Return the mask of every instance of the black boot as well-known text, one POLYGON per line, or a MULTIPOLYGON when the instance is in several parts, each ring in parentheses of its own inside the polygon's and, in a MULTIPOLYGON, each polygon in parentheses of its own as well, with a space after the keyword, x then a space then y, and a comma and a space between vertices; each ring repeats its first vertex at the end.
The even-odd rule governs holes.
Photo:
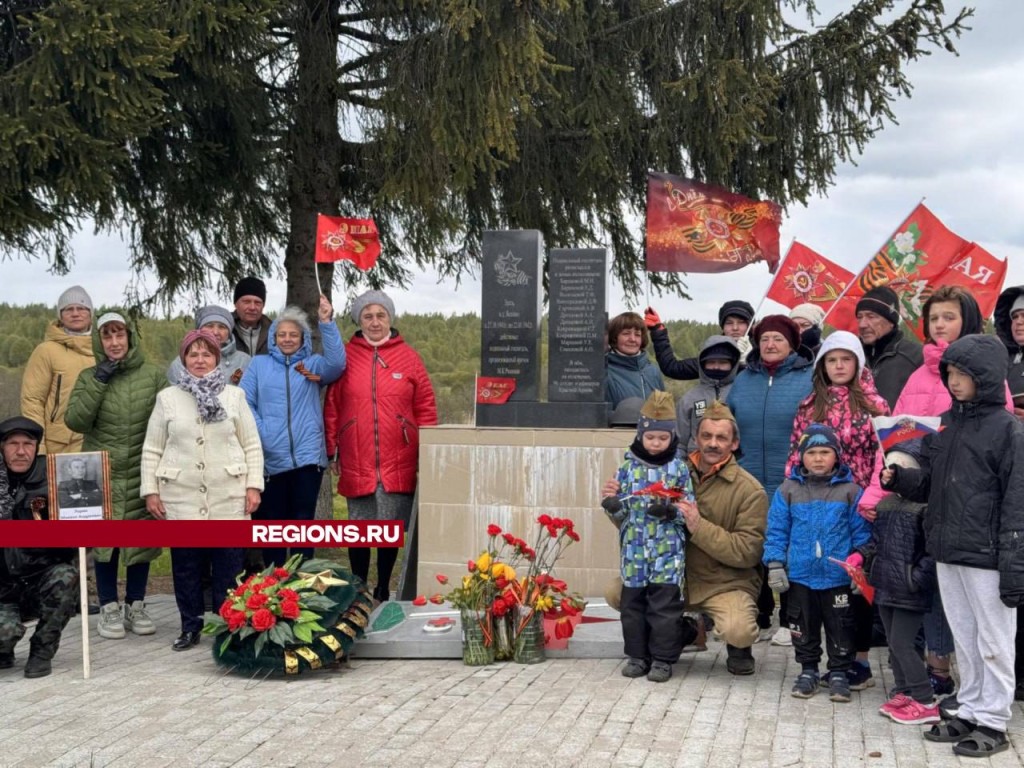
POLYGON ((15 659, 14 651, 4 652, 0 653, 0 669, 7 669, 13 667, 15 659))
POLYGON ((731 674, 738 675, 752 675, 755 671, 755 663, 751 648, 739 648, 731 645, 727 645, 727 669, 731 674))
POLYGON ((37 678, 50 675, 52 671, 51 661, 48 659, 44 659, 34 655, 30 655, 24 670, 24 676, 27 678, 37 678))

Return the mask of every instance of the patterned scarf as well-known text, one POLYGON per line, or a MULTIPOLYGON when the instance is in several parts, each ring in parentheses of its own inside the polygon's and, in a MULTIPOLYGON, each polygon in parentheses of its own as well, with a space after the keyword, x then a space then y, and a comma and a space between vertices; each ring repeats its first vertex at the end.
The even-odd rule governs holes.
POLYGON ((7 468, 4 461, 0 458, 0 520, 9 520, 13 518, 14 499, 9 485, 7 468))
POLYGON ((177 384, 178 387, 195 398, 200 417, 204 423, 210 423, 222 421, 227 418, 227 413, 217 397, 224 389, 226 385, 226 379, 223 371, 219 366, 203 377, 196 377, 185 369, 182 373, 177 384))

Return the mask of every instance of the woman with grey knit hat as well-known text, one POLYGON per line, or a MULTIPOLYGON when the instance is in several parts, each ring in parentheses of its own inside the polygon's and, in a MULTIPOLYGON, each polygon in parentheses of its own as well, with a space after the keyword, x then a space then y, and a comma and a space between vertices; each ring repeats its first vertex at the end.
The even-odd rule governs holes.
MULTIPOLYGON (((195 321, 196 330, 203 329, 211 332, 218 340, 220 347, 220 357, 218 366, 224 374, 226 384, 238 385, 251 360, 251 356, 237 348, 236 340, 233 334, 235 321, 231 311, 220 306, 210 305, 197 310, 195 321)), ((185 367, 180 358, 175 358, 169 367, 167 375, 171 385, 177 385, 185 367)))
MULTIPOLYGON (((328 390, 324 414, 327 451, 333 470, 339 475, 338 492, 347 499, 349 519, 402 520, 408 529, 417 479, 419 428, 437 424, 434 392, 421 357, 402 338, 392 325, 395 313, 393 301, 382 291, 367 291, 354 300, 350 314, 359 327, 346 345, 348 367, 344 375, 328 390)), ((381 548, 377 550, 377 584, 372 596, 383 602, 390 598, 389 583, 399 550, 381 548)), ((366 582, 369 574, 371 549, 354 547, 349 552, 353 572, 366 582)))
POLYGON ((84 436, 66 427, 64 420, 68 400, 80 373, 95 364, 91 336, 93 303, 85 289, 76 285, 65 290, 57 301, 57 319, 48 325, 43 342, 36 347, 29 359, 23 376, 20 408, 23 415, 41 425, 45 432, 39 452, 54 453, 79 452, 84 436))

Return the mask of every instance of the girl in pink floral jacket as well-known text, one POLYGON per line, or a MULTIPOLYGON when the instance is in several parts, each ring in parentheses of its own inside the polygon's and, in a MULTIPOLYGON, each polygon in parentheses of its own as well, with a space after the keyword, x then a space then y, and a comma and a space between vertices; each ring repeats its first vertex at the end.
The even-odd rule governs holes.
POLYGON ((813 376, 813 391, 799 404, 792 434, 790 455, 786 468, 787 477, 794 465, 799 463, 798 439, 809 424, 815 422, 827 425, 836 433, 842 447, 844 462, 850 466, 856 484, 863 488, 870 484, 879 443, 870 420, 872 416, 889 414, 888 404, 876 390, 872 376, 865 366, 865 358, 861 342, 854 334, 838 330, 824 340, 816 358, 813 376))

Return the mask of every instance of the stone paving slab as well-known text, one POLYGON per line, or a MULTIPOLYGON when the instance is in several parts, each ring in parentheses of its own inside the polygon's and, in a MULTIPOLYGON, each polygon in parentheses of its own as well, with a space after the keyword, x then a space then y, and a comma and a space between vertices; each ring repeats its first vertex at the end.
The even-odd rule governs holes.
POLYGON ((646 766, 652 768, 780 768, 785 767, 944 768, 963 765, 1007 768, 1024 764, 1024 720, 1018 704, 1010 730, 1012 749, 987 761, 956 757, 948 746, 923 741, 919 727, 898 726, 876 712, 892 679, 878 649, 871 656, 878 685, 856 694, 850 704, 833 704, 823 694, 806 701, 790 697, 789 689, 798 670, 789 648, 755 645, 758 674, 740 679, 726 673, 724 645, 710 642, 708 652, 685 654, 666 685, 621 677, 621 659, 553 659, 539 665, 499 664, 484 668, 467 668, 458 660, 386 660, 354 658, 347 667, 298 677, 257 680, 225 674, 212 662, 210 640, 183 654, 169 649, 179 627, 172 596, 153 596, 149 604, 158 629, 154 636, 92 641, 92 680, 82 679, 79 619, 69 625, 51 677, 27 681, 21 674, 29 643, 20 643, 15 669, 0 671, 0 766, 181 767, 228 768, 373 766, 479 768, 646 766))

